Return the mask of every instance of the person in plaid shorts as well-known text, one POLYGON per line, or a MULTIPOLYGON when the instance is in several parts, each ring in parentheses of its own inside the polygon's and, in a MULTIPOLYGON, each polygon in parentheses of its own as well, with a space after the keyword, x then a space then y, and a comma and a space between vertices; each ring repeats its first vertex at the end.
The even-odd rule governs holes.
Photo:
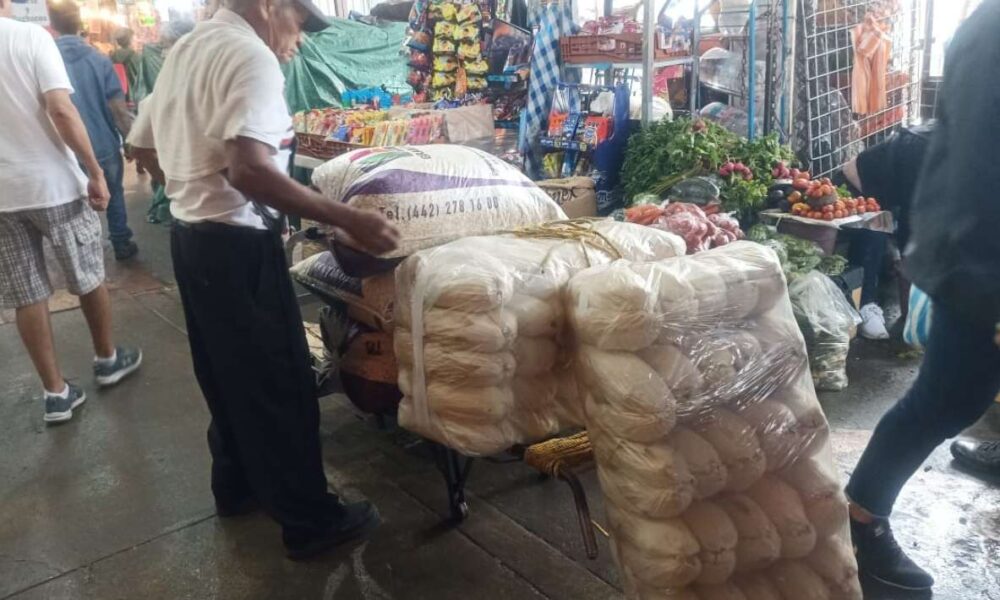
POLYGON ((114 345, 112 341, 110 296, 105 286, 101 225, 95 210, 105 210, 109 201, 109 190, 82 121, 70 97, 73 90, 54 40, 48 32, 36 25, 11 20, 12 0, 0 0, 0 124, 0 257, 0 307, 15 309, 18 331, 44 386, 45 422, 54 423, 71 420, 74 409, 87 399, 82 388, 63 379, 56 356, 47 299, 53 292, 46 268, 42 240, 48 239, 71 292, 78 296, 91 333, 95 350, 94 371, 98 385, 113 385, 138 368, 143 357, 138 349, 114 345), (88 172, 85 176, 78 163, 88 172))

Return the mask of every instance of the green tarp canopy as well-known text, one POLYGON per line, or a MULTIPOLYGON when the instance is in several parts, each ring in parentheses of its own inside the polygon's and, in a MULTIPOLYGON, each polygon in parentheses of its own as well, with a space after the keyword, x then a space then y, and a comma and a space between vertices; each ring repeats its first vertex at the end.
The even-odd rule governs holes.
POLYGON ((406 82, 408 71, 407 56, 402 46, 406 30, 406 23, 387 23, 375 26, 342 19, 331 19, 331 26, 324 31, 306 36, 298 55, 292 62, 284 66, 287 102, 292 113, 310 109, 340 106, 341 93, 347 90, 384 86, 391 93, 411 93, 412 89, 406 82))

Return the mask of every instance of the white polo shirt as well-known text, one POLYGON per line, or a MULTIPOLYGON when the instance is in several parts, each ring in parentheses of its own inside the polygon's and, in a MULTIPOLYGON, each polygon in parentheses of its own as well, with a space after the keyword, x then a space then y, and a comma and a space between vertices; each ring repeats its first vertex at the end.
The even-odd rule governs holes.
POLYGON ((211 20, 199 24, 171 48, 160 73, 153 93, 140 104, 138 116, 129 136, 129 143, 138 147, 155 148, 166 179, 165 192, 171 200, 171 213, 179 221, 195 223, 208 221, 264 229, 264 223, 250 199, 234 188, 226 178, 225 142, 240 137, 253 138, 271 147, 276 165, 283 172, 287 170, 294 133, 284 94, 284 77, 275 56, 243 18, 228 9, 220 9, 211 20))
POLYGON ((44 93, 57 89, 73 90, 60 54, 51 35, 38 25, 24 23, 0 17, 0 213, 57 206, 86 196, 86 178, 80 169, 73 154, 60 138, 46 111, 44 93))

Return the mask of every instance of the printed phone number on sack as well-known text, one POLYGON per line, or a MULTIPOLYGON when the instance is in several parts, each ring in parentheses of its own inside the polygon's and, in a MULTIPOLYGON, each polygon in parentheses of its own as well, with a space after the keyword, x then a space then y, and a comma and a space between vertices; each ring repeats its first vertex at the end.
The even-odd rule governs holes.
POLYGON ((432 219, 447 216, 476 213, 499 209, 500 202, 497 197, 488 197, 486 198, 462 199, 440 202, 433 202, 390 209, 384 209, 383 213, 387 220, 398 222, 409 222, 424 219, 432 219))

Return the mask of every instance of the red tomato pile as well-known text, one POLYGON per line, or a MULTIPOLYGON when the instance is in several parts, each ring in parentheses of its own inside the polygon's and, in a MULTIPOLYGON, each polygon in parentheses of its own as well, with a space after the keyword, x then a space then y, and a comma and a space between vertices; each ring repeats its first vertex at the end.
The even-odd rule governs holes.
POLYGON ((858 197, 854 198, 839 199, 832 204, 827 204, 819 210, 815 210, 808 204, 804 202, 797 202, 791 206, 791 214, 803 217, 828 221, 871 212, 879 212, 881 208, 877 201, 873 198, 858 197))

